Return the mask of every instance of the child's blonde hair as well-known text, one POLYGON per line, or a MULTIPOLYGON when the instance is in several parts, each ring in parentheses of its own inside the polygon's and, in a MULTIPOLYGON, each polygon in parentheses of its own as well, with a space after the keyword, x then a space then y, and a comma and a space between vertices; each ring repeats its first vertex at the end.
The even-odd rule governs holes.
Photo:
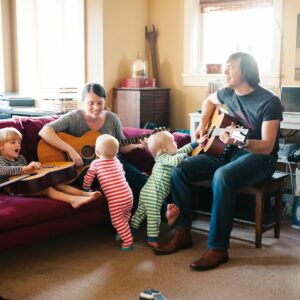
POLYGON ((0 129, 0 144, 3 145, 4 143, 13 139, 17 139, 21 140, 22 138, 22 134, 15 128, 11 127, 8 127, 0 129))
POLYGON ((173 136, 170 132, 166 131, 160 131, 162 132, 158 132, 150 136, 148 140, 148 148, 151 153, 154 157, 156 157, 160 155, 164 152, 167 147, 167 144, 172 142, 174 141, 174 137, 173 136))
POLYGON ((119 144, 118 140, 114 137, 108 134, 103 134, 98 137, 96 141, 95 151, 97 156, 99 157, 100 155, 104 157, 105 158, 111 159, 115 157, 117 154, 119 150, 119 144))

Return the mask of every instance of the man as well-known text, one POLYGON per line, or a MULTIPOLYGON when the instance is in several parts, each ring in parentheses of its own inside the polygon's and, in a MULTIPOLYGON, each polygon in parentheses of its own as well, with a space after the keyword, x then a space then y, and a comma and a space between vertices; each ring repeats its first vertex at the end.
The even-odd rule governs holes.
POLYGON ((225 73, 226 83, 225 87, 210 96, 202 104, 202 119, 195 133, 195 137, 198 138, 204 135, 209 121, 215 109, 221 104, 225 104, 228 114, 236 119, 240 124, 249 129, 248 138, 241 144, 236 144, 234 139, 230 135, 229 130, 222 133, 219 138, 226 146, 223 154, 219 158, 206 153, 188 158, 172 171, 171 186, 172 198, 174 202, 180 209, 180 215, 175 225, 175 233, 170 242, 154 249, 156 254, 169 254, 182 249, 193 247, 191 235, 191 182, 206 180, 212 179, 213 203, 210 221, 210 229, 208 239, 208 248, 201 258, 189 265, 192 270, 202 271, 214 268, 228 261, 229 242, 233 221, 233 217, 236 201, 236 192, 243 187, 251 185, 271 177, 275 170, 277 158, 279 131, 282 114, 282 108, 279 98, 259 85, 260 80, 257 64, 253 57, 245 53, 239 52, 231 55, 227 61, 225 73))

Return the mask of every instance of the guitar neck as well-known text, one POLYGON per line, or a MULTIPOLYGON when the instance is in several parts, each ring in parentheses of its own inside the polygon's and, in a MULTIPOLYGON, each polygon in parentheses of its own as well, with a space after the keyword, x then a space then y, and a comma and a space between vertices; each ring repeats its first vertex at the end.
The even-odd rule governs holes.
POLYGON ((213 136, 220 136, 223 132, 228 131, 232 136, 232 133, 237 132, 243 133, 247 133, 248 131, 248 129, 242 128, 234 128, 230 130, 229 130, 226 128, 214 128, 212 132, 210 133, 212 137, 213 136))
POLYGON ((140 143, 140 140, 142 140, 146 137, 148 137, 151 135, 149 134, 144 134, 136 137, 125 139, 121 141, 120 142, 120 147, 125 146, 131 144, 136 144, 140 143))
POLYGON ((214 128, 211 134, 211 136, 219 136, 224 132, 226 131, 226 128, 214 128))
POLYGON ((0 188, 4 187, 16 182, 26 178, 32 175, 30 172, 29 174, 28 174, 17 176, 14 178, 6 181, 0 184, 0 188))
POLYGON ((161 127, 154 129, 155 130, 151 133, 145 133, 141 135, 134 137, 122 140, 121 142, 120 140, 120 147, 125 146, 131 144, 136 144, 140 143, 140 140, 144 140, 142 139, 147 138, 152 135, 158 132, 163 131, 169 131, 170 133, 170 129, 168 129, 164 127, 161 127))

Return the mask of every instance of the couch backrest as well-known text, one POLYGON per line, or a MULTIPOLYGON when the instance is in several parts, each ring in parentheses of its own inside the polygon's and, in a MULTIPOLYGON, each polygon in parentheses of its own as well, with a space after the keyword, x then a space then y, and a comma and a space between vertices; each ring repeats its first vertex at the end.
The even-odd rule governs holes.
MULTIPOLYGON (((26 117, 2 120, 0 120, 0 128, 9 127, 13 127, 17 129, 23 134, 21 154, 25 156, 28 162, 38 160, 37 153, 37 146, 40 139, 38 132, 42 129, 44 125, 58 118, 57 116, 55 117, 26 117)), ((154 159, 148 150, 136 149, 126 154, 125 155, 126 159, 139 169, 140 171, 145 172, 149 174, 151 171, 154 163, 154 159)), ((139 136, 145 134, 151 134, 154 130, 147 129, 143 129, 127 127, 123 127, 123 132, 126 138, 131 138, 139 136)), ((182 133, 175 132, 173 134, 179 148, 186 144, 190 142, 190 136, 186 134, 182 133)))
MULTIPOLYGON (((135 150, 125 154, 126 159, 141 171, 150 174, 155 161, 151 154, 148 150, 135 149, 135 150)), ((152 130, 127 127, 123 127, 123 132, 126 138, 131 138, 145 134, 150 134, 154 131, 152 130)), ((173 134, 176 142, 179 148, 191 142, 190 136, 184 133, 174 132, 173 134)))
POLYGON ((33 161, 38 161, 37 152, 37 146, 40 139, 38 133, 46 123, 50 122, 56 119, 58 117, 35 117, 37 118, 31 117, 20 117, 16 118, 0 120, 0 128, 9 127, 13 127, 19 130, 23 136, 22 140, 21 149, 21 154, 25 156, 28 162, 33 161))

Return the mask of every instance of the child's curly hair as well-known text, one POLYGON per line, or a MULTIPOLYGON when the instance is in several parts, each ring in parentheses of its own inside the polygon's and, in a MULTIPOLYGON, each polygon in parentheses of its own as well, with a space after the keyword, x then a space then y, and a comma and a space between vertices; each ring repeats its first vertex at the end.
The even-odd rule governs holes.
POLYGON ((21 140, 22 138, 22 134, 15 128, 11 127, 8 127, 0 129, 0 145, 1 145, 8 141, 13 139, 17 139, 21 140))

